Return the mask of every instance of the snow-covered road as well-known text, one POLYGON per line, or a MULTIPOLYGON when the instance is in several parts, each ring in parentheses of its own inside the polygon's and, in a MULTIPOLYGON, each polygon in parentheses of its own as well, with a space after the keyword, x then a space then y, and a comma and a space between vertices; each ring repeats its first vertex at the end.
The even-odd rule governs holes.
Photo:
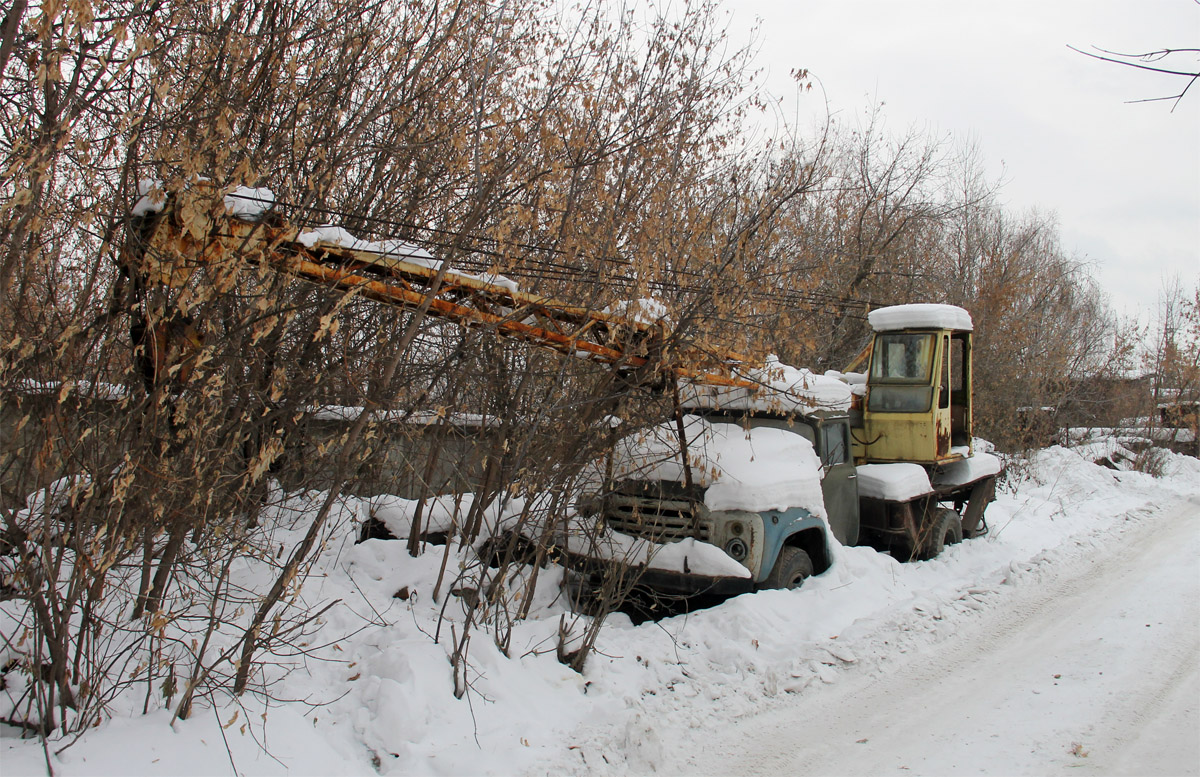
POLYGON ((1012 592, 1006 606, 986 609, 971 624, 960 626, 956 639, 940 642, 878 670, 798 696, 784 697, 766 712, 737 719, 678 748, 678 772, 720 774, 1050 774, 1197 774, 1200 767, 1200 535, 1195 517, 1200 511, 1200 499, 1171 500, 1108 544, 1070 565, 1057 566, 1038 583, 1012 592))

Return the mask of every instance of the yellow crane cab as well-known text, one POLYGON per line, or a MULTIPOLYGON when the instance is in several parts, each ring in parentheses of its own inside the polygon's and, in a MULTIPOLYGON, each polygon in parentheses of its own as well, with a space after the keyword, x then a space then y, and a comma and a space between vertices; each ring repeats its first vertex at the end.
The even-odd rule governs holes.
POLYGON ((870 312, 868 318, 874 334, 870 346, 856 363, 867 365, 865 392, 857 398, 858 409, 854 415, 853 450, 856 463, 912 462, 930 467, 942 465, 972 456, 972 406, 971 341, 973 326, 970 314, 961 307, 941 304, 911 304, 881 308, 870 312))

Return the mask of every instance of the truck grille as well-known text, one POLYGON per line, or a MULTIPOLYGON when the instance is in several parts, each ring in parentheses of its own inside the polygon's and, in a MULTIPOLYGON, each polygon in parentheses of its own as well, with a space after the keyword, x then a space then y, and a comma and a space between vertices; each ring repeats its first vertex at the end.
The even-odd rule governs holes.
POLYGON ((707 511, 700 502, 690 499, 616 493, 605 498, 604 518, 610 528, 625 534, 661 543, 676 541, 691 537, 707 542, 710 535, 710 523, 707 519, 707 511))

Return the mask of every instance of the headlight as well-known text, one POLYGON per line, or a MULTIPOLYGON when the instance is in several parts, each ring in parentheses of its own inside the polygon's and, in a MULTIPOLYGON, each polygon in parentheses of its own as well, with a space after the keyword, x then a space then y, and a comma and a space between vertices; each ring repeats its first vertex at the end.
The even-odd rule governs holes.
POLYGON ((738 537, 734 537, 725 544, 724 550, 730 557, 736 561, 741 562, 745 561, 749 553, 749 549, 745 541, 738 537))

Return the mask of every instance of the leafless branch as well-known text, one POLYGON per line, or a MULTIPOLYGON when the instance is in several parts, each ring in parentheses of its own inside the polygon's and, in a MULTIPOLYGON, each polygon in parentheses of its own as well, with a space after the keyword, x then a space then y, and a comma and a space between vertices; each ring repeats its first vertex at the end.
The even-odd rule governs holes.
POLYGON ((1068 44, 1069 48, 1088 57, 1137 69, 1168 75, 1184 77, 1188 79, 1186 84, 1177 94, 1159 97, 1131 100, 1130 103, 1165 101, 1173 101, 1172 112, 1197 80, 1200 80, 1200 70, 1177 70, 1153 66, 1153 63, 1158 63, 1175 54, 1200 54, 1200 49, 1194 48, 1161 49, 1142 53, 1124 53, 1093 47, 1098 53, 1084 50, 1068 44))

